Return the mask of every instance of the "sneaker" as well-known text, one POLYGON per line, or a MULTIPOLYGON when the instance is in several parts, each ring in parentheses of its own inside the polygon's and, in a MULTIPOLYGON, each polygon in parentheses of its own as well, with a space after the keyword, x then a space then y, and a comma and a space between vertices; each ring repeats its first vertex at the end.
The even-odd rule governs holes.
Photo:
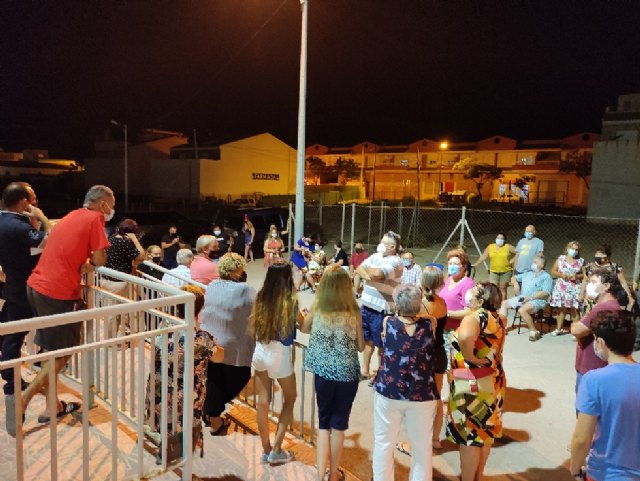
POLYGON ((260 457, 260 460, 261 464, 266 464, 268 463, 269 453, 262 453, 260 457))
POLYGON ((267 458, 268 464, 283 464, 292 461, 294 458, 294 453, 290 451, 282 451, 278 453, 271 451, 267 458))
POLYGON ((530 341, 534 342, 540 339, 541 337, 541 335, 539 331, 530 331, 529 338, 530 341))
POLYGON ((565 331, 561 329, 556 329, 550 334, 555 337, 556 336, 561 336, 565 334, 565 331))

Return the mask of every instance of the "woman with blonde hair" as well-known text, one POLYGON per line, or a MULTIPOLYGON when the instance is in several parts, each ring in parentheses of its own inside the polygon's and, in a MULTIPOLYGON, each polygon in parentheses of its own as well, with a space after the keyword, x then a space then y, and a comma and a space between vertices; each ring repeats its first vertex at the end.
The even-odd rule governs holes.
POLYGON ((282 262, 282 254, 284 251, 284 244, 278 233, 277 227, 272 226, 270 232, 264 242, 263 251, 264 249, 264 266, 266 268, 276 263, 282 262))
POLYGON ((316 391, 316 400, 318 407, 319 428, 317 443, 317 455, 318 481, 325 479, 325 470, 328 463, 328 481, 336 481, 344 478, 344 473, 338 468, 343 452, 344 437, 354 399, 358 388, 360 371, 358 355, 364 348, 364 338, 362 330, 360 310, 353 294, 350 275, 337 264, 326 269, 316 292, 315 300, 305 318, 301 331, 310 334, 309 345, 304 362, 305 370, 313 372, 316 391))
POLYGON ((287 428, 292 423, 294 402, 296 398, 296 379, 293 367, 292 356, 293 343, 296 335, 296 324, 304 319, 299 310, 296 293, 293 282, 292 270, 290 264, 274 264, 269 267, 262 289, 258 292, 250 319, 250 331, 255 338, 256 344, 252 362, 257 396, 257 421, 263 449, 261 459, 262 463, 279 464, 293 460, 293 453, 282 451, 282 444, 287 428), (269 408, 271 401, 272 385, 274 378, 278 382, 284 398, 273 445, 271 445, 269 434, 269 408))

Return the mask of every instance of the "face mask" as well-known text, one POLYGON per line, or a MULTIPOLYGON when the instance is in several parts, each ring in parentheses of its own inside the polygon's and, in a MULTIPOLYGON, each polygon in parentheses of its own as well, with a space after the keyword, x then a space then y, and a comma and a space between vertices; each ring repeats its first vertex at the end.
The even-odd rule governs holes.
POLYGON ((210 250, 207 255, 211 259, 215 259, 216 257, 217 252, 215 251, 210 250))
POLYGON ((472 301, 472 295, 470 290, 467 290, 464 296, 464 306, 469 308, 472 301))
POLYGON ((175 232, 168 234, 172 237, 176 237, 177 235, 177 233, 175 232))
POLYGON ((386 251, 387 250, 384 244, 383 243, 379 243, 376 250, 377 253, 384 254, 386 251))
POLYGON ((217 236, 221 234, 221 231, 219 230, 214 230, 214 234, 217 236))
POLYGON ((538 266, 535 262, 533 263, 532 263, 531 267, 530 267, 533 272, 539 271, 538 270, 538 266))
POLYGON ((110 209, 110 212, 107 214, 103 213, 104 217, 106 222, 108 222, 113 218, 115 214, 115 210, 114 209, 110 209))
POLYGON ((446 267, 448 267, 448 273, 453 276, 454 276, 460 273, 461 268, 462 267, 456 264, 450 264, 446 267))
POLYGON ((607 358, 596 348, 596 344, 595 339, 592 345, 593 345, 593 350, 596 356, 597 357, 601 360, 605 362, 607 362, 607 358))
POLYGON ((577 254, 577 253, 576 249, 570 248, 567 250, 567 254, 571 257, 575 258, 577 254))
POLYGON ((532 239, 533 237, 533 232, 525 231, 524 236, 527 239, 532 239))
POLYGON ((592 299, 596 299, 599 295, 597 291, 597 285, 590 282, 590 283, 587 284, 585 292, 587 298, 592 299))
POLYGON ((355 251, 356 253, 360 253, 364 250, 361 248, 356 248, 355 251))
POLYGON ((408 259, 402 259, 402 260, 404 267, 408 267, 407 268, 411 266, 411 261, 408 259))
POLYGON ((234 282, 238 282, 238 283, 247 281, 247 275, 246 271, 243 271, 242 275, 237 279, 234 278, 230 279, 234 282))
POLYGON ((278 234, 274 232, 272 234, 271 232, 271 237, 274 238, 276 238, 278 234))
POLYGON ((156 264, 160 264, 161 258, 161 256, 154 256, 150 259, 152 259, 152 263, 153 262, 156 264))
POLYGON ((602 265, 605 263, 607 258, 605 257, 595 257, 595 261, 597 264, 602 265))
POLYGON ((501 247, 502 246, 504 245, 505 241, 504 239, 497 238, 495 242, 497 246, 501 247))

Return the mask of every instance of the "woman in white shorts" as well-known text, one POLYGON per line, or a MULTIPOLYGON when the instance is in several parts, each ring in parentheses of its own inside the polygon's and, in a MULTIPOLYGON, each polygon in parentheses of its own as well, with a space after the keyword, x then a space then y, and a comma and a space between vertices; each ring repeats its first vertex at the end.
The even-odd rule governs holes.
POLYGON ((293 279, 292 270, 290 264, 273 264, 268 268, 263 287, 258 293, 251 316, 251 331, 257 341, 252 363, 255 373, 255 387, 257 395, 257 421, 263 449, 261 463, 280 464, 293 460, 293 453, 282 451, 282 444, 287 428, 293 420, 293 408, 297 393, 295 375, 293 369, 292 351, 298 323, 302 321, 303 317, 299 310, 293 279), (283 403, 273 444, 269 441, 269 408, 271 401, 272 385, 274 378, 278 382, 283 394, 283 403))

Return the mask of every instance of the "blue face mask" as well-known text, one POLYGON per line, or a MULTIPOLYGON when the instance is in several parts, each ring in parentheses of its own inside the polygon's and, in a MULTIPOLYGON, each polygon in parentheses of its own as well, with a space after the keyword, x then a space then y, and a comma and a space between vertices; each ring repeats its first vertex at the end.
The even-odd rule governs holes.
POLYGON ((532 239, 533 237, 533 232, 525 231, 524 236, 527 239, 532 239))
POLYGON ((453 276, 454 276, 460 273, 461 268, 462 267, 456 264, 450 264, 446 267, 448 268, 448 273, 453 276))
POLYGON ((402 259, 402 260, 404 267, 410 267, 411 265, 411 261, 408 259, 402 259))

